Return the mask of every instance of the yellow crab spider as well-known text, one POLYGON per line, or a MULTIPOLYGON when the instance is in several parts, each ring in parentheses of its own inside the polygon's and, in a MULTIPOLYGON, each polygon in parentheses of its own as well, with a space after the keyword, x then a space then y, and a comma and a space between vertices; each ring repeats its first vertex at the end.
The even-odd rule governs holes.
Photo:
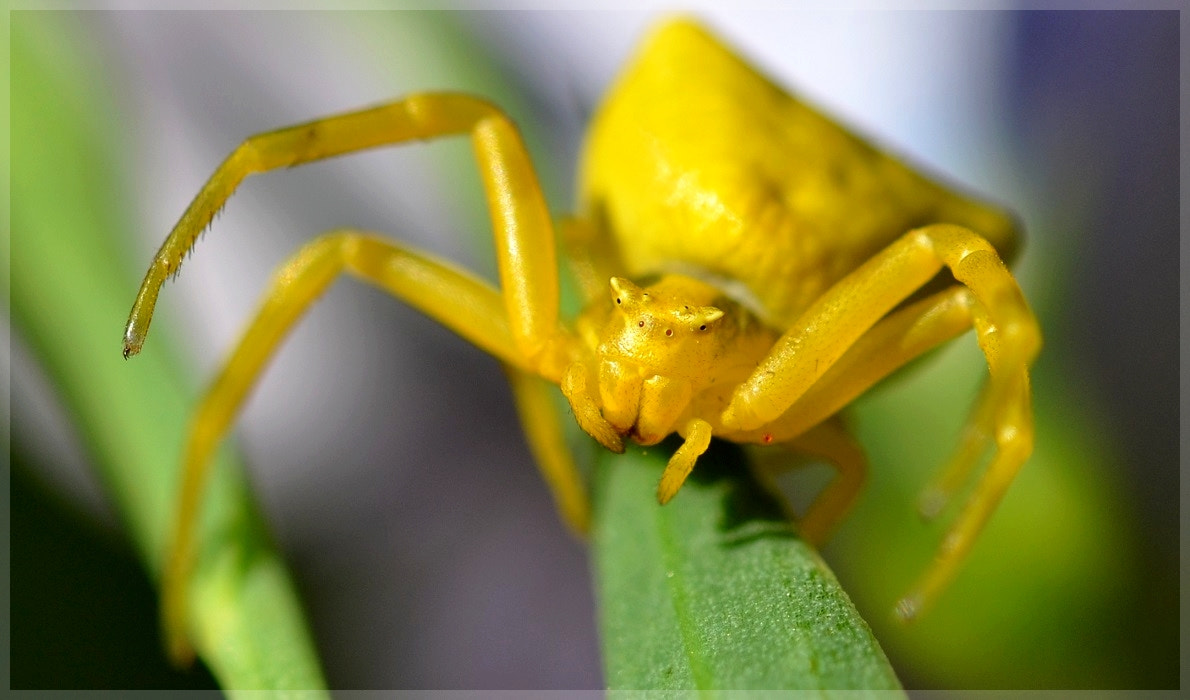
POLYGON ((499 289, 444 261, 365 231, 339 229, 313 240, 281 267, 265 292, 262 306, 202 400, 189 430, 173 538, 163 584, 164 623, 173 656, 188 658, 186 593, 196 516, 211 455, 280 341, 315 299, 343 272, 387 290, 497 358, 506 366, 528 440, 565 522, 580 533, 588 528, 588 500, 551 405, 550 384, 559 385, 582 429, 611 451, 622 452, 625 438, 651 446, 675 431, 684 439, 663 472, 656 496, 663 504, 675 496, 713 436, 742 443, 777 444, 825 459, 839 472, 798 524, 807 541, 820 544, 852 504, 866 475, 865 457, 834 416, 860 393, 922 353, 973 327, 991 374, 949 464, 922 496, 922 512, 932 516, 970 479, 985 451, 994 452, 931 566, 896 607, 902 618, 914 617, 946 587, 1033 446, 1029 367, 1040 347, 1039 326, 1001 256, 1014 252, 1017 234, 1011 216, 936 185, 782 91, 692 21, 672 20, 657 29, 611 89, 590 126, 581 167, 579 215, 560 226, 586 305, 572 324, 559 319, 556 237, 532 164, 515 126, 498 108, 472 95, 428 93, 251 137, 234 150, 203 187, 157 253, 137 295, 123 338, 126 358, 142 349, 159 289, 244 176, 411 140, 470 135, 493 223, 500 281, 499 289))

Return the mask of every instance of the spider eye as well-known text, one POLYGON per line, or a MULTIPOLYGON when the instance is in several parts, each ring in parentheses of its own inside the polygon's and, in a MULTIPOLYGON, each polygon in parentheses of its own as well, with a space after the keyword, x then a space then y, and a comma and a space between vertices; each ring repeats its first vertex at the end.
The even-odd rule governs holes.
POLYGON ((645 322, 642 320, 638 322, 638 327, 644 328, 643 327, 645 326, 645 322))
POLYGON ((701 331, 705 331, 707 328, 708 327, 704 324, 702 325, 700 325, 699 330, 701 331))
POLYGON ((617 297, 615 300, 615 301, 618 305, 622 303, 622 302, 621 298, 617 297))
POLYGON ((673 333, 672 329, 665 329, 665 335, 670 338, 673 334, 673 333))

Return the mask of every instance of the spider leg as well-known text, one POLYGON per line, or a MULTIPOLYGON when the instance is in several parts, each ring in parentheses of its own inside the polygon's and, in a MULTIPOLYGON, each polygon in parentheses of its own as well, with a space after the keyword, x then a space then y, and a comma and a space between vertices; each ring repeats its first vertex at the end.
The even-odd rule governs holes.
POLYGON ((554 387, 540 378, 522 370, 506 365, 506 369, 529 447, 552 494, 562 518, 575 534, 582 536, 590 529, 590 503, 582 477, 565 442, 565 434, 552 398, 554 387))
POLYGON ((558 285, 554 234, 537 178, 517 130, 506 115, 482 99, 451 93, 427 93, 352 113, 338 115, 250 137, 227 157, 196 196, 158 251, 142 283, 127 324, 124 339, 125 358, 140 351, 147 334, 159 290, 168 276, 176 274, 185 254, 245 176, 381 146, 453 135, 470 134, 493 221, 500 277, 513 338, 522 355, 539 365, 555 382, 563 372, 550 355, 558 324, 558 285))
MULTIPOLYGON (((236 148, 205 184, 159 249, 138 291, 124 334, 124 357, 139 352, 146 337, 159 291, 167 277, 178 272, 182 259, 221 206, 246 176, 375 147, 452 135, 470 134, 493 225, 501 284, 499 291, 449 266, 388 243, 351 232, 333 233, 306 246, 275 279, 260 313, 203 402, 192 424, 185 462, 174 548, 168 559, 164 597, 166 631, 175 657, 183 660, 192 654, 185 636, 185 589, 192 552, 192 534, 210 452, 229 424, 268 356, 299 314, 343 269, 385 288, 434 317, 518 371, 533 373, 557 383, 568 363, 573 339, 558 323, 558 283, 554 234, 537 178, 516 128, 499 109, 475 97, 446 93, 430 93, 253 136, 236 148)), ((558 493, 560 503, 574 496, 558 493)))
MULTIPOLYGON (((194 534, 201 497, 210 466, 210 458, 275 349, 308 308, 343 271, 394 294, 504 362, 516 378, 532 370, 513 339, 501 294, 487 283, 451 265, 389 241, 360 232, 345 230, 326 234, 308 243, 276 272, 264 294, 262 305, 201 401, 191 423, 185 451, 173 535, 163 580, 163 620, 171 655, 181 663, 193 656, 186 634, 188 596, 186 592, 194 555, 194 534)), ((559 501, 568 506, 573 491, 559 491, 559 501)))
MULTIPOLYGON (((785 443, 791 450, 823 458, 835 465, 840 474, 814 502, 800 522, 803 535, 816 546, 823 543, 850 506, 866 478, 866 457, 842 425, 831 417, 876 383, 926 351, 971 329, 974 299, 967 288, 954 286, 901 308, 880 321, 866 333, 792 406, 765 430, 774 435, 796 435, 785 443)), ((763 478, 780 469, 766 463, 758 471, 763 478)), ((965 466, 971 466, 987 442, 976 444, 979 452, 965 466)), ((950 475, 953 480, 959 480, 968 473, 950 475)), ((977 430, 966 430, 965 437, 977 434, 977 430)), ((956 462, 951 462, 951 471, 955 471, 956 462)))
POLYGON ((994 457, 943 542, 931 567, 897 606, 897 614, 906 620, 921 612, 951 580, 1010 483, 1032 450, 1033 432, 1028 367, 1040 348, 1040 331, 1015 281, 989 243, 967 229, 950 225, 934 225, 908 233, 828 290, 782 337, 752 375, 738 387, 721 419, 728 429, 749 430, 771 422, 787 430, 786 421, 808 427, 825 418, 891 370, 966 327, 974 327, 990 371, 989 382, 974 408, 958 452, 926 500, 943 499, 973 468, 989 441, 996 443, 994 457), (902 309, 880 321, 889 311, 946 266, 961 285, 902 309))
MULTIPOLYGON (((797 519, 799 529, 806 541, 819 548, 851 508, 862 489, 867 477, 867 460, 862 450, 838 419, 828 419, 784 444, 791 451, 823 459, 831 464, 838 474, 808 507, 803 517, 797 519)), ((757 474, 775 493, 776 487, 772 477, 788 468, 790 463, 782 459, 781 463, 769 462, 757 466, 757 474)))
MULTIPOLYGON (((1023 368, 1004 377, 1002 381, 991 381, 984 390, 965 431, 977 435, 993 437, 997 448, 992 460, 955 521, 948 530, 932 564, 896 606, 896 616, 905 621, 913 619, 949 584, 994 510, 1032 451, 1034 435, 1030 383, 1027 370, 1023 368)), ((946 474, 964 474, 970 472, 982 451, 971 449, 969 437, 951 462, 946 474)))
POLYGON ((968 288, 956 285, 898 309, 881 320, 860 337, 777 421, 781 433, 798 435, 836 413, 878 382, 920 355, 958 336, 972 327, 974 307, 977 303, 968 288))

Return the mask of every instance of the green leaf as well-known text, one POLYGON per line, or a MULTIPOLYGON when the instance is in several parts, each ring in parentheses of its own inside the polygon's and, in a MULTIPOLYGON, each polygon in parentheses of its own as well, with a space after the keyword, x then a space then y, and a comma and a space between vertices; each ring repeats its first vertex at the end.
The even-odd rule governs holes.
MULTIPOLYGON (((122 263, 122 245, 128 241, 128 191, 121 178, 116 107, 111 103, 108 86, 77 15, 14 12, 11 30, 12 159, 11 310, 14 329, 33 351, 72 416, 117 510, 150 576, 159 579, 174 506, 180 447, 194 401, 193 388, 169 349, 167 322, 157 324, 153 347, 131 363, 121 357, 120 333, 138 277, 122 263)), ((194 585, 198 650, 225 689, 233 691, 267 688, 305 690, 318 697, 325 684, 295 592, 246 487, 242 466, 223 451, 205 498, 200 550, 219 554, 201 558, 194 585)))
POLYGON ((801 540, 777 503, 750 478, 740 447, 715 442, 673 501, 661 508, 653 495, 670 450, 656 448, 603 457, 597 470, 594 542, 607 685, 613 689, 845 689, 898 690, 899 682, 871 631, 814 549, 801 540))

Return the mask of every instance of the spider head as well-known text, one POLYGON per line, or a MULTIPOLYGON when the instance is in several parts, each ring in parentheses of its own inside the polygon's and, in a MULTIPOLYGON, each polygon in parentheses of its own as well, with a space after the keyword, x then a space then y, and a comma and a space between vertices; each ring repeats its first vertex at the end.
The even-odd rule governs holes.
POLYGON ((725 312, 716 307, 698 303, 713 298, 703 284, 688 278, 667 277, 644 289, 626 279, 613 277, 610 282, 612 310, 604 325, 596 351, 599 401, 603 418, 621 435, 631 434, 641 444, 654 444, 670 432, 693 395, 705 385, 721 348, 717 332, 725 312))
POLYGON ((718 323, 725 313, 719 308, 692 303, 698 295, 685 296, 675 278, 665 278, 657 284, 644 289, 624 278, 612 277, 610 281, 610 295, 615 310, 605 328, 599 349, 600 355, 637 365, 644 371, 674 377, 693 377, 699 373, 699 365, 709 361, 715 345, 712 341, 718 323))

